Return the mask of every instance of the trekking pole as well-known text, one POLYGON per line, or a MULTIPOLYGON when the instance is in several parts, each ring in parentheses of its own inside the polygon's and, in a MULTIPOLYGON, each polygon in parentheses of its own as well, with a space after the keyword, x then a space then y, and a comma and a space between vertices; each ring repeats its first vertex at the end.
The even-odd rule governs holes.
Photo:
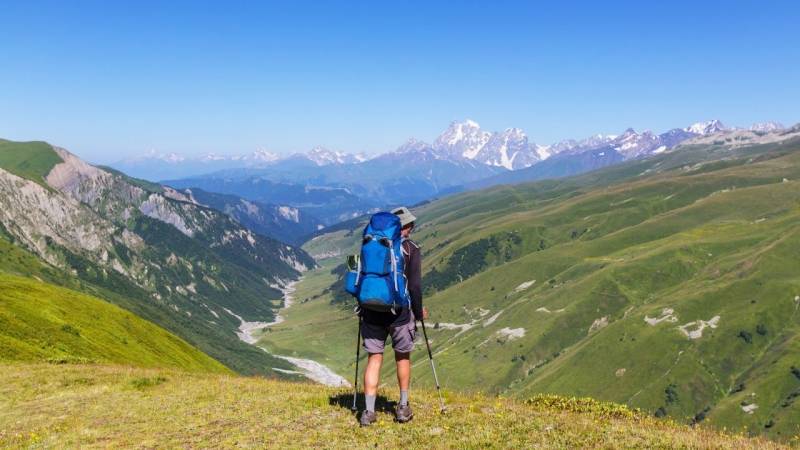
POLYGON ((436 386, 437 392, 440 402, 441 409, 441 413, 445 413, 446 409, 442 396, 439 382, 435 367, 431 349, 429 341, 427 335, 425 324, 423 319, 420 319, 422 325, 423 333, 426 344, 430 362, 436 386))
POLYGON ((356 401, 357 397, 358 381, 358 368, 360 356, 361 340, 361 332, 360 328, 361 323, 361 319, 359 316, 358 334, 357 339, 356 362, 355 366, 354 387, 353 402, 351 410, 355 412, 357 410, 356 401))

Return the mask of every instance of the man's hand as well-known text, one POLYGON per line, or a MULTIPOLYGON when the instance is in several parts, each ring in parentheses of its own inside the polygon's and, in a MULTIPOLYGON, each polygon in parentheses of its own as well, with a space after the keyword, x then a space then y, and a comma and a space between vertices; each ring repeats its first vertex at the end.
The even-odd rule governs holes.
POLYGON ((423 307, 422 312, 422 318, 423 320, 427 320, 429 316, 428 311, 429 310, 425 307, 423 307))

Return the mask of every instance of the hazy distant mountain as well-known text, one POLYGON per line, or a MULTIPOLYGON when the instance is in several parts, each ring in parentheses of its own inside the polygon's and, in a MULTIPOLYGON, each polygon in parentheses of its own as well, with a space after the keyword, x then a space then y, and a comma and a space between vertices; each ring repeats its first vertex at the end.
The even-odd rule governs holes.
POLYGON ((338 164, 352 164, 365 161, 368 158, 362 154, 352 154, 330 150, 320 146, 318 146, 313 148, 308 152, 304 154, 297 154, 293 156, 307 159, 319 166, 324 166, 338 164))
MULTIPOLYGON (((484 131, 477 122, 468 119, 452 122, 431 144, 412 138, 397 149, 389 153, 407 153, 417 150, 429 153, 431 158, 456 162, 468 160, 508 170, 518 170, 533 166, 555 155, 566 153, 577 154, 611 144, 626 159, 639 158, 669 150, 687 139, 738 129, 728 127, 718 120, 698 122, 683 128, 674 128, 658 135, 648 130, 639 134, 630 128, 619 135, 597 134, 581 140, 569 139, 546 145, 534 143, 523 129, 511 127, 499 132, 484 131)), ((208 154, 198 157, 187 157, 173 153, 163 154, 152 151, 138 157, 127 158, 110 165, 115 168, 135 177, 151 180, 181 179, 231 169, 263 169, 274 181, 297 182, 296 176, 299 168, 316 174, 319 167, 329 170, 333 167, 363 163, 371 159, 364 155, 331 150, 321 146, 317 146, 304 153, 295 153, 285 156, 263 150, 244 155, 228 155, 208 154)), ((749 131, 768 132, 783 129, 783 125, 775 121, 752 124, 749 131)))
POLYGON ((711 134, 722 131, 728 130, 728 128, 718 120, 709 120, 711 121, 701 122, 695 123, 684 129, 687 132, 699 135, 706 135, 711 134))
POLYGON ((182 178, 236 168, 260 168, 267 167, 281 161, 295 161, 310 162, 319 167, 336 164, 350 164, 364 161, 368 158, 362 154, 350 154, 331 150, 318 146, 305 153, 296 153, 286 157, 264 150, 260 150, 244 155, 220 155, 211 153, 197 157, 187 157, 173 153, 163 154, 151 151, 141 156, 124 159, 111 164, 112 167, 134 177, 155 181, 166 179, 182 178))
MULTIPOLYGON (((309 179, 300 179, 295 182, 284 181, 285 173, 278 174, 279 180, 271 180, 268 176, 260 175, 256 169, 234 169, 227 171, 181 179, 165 181, 164 183, 177 189, 199 189, 212 193, 217 193, 237 196, 252 202, 285 206, 295 208, 301 212, 319 220, 321 224, 326 226, 358 216, 375 210, 380 206, 379 199, 362 198, 344 187, 314 185, 309 179)), ((296 174, 306 173, 306 169, 298 168, 296 174)))
POLYGON ((225 213, 247 228, 259 234, 265 235, 293 245, 302 245, 304 237, 318 231, 324 227, 320 221, 306 212, 292 206, 268 204, 254 201, 250 201, 234 195, 214 193, 195 188, 182 190, 185 194, 199 203, 225 213))
POLYGON ((219 155, 211 153, 192 158, 187 157, 173 153, 163 154, 152 150, 141 156, 124 159, 111 164, 110 166, 130 176, 155 181, 168 178, 179 178, 231 168, 250 167, 260 167, 281 159, 279 155, 263 150, 256 151, 246 155, 219 155))
POLYGON ((763 132, 770 132, 784 130, 785 126, 778 122, 771 122, 773 121, 768 122, 754 123, 749 129, 750 131, 763 132))
POLYGON ((579 140, 570 139, 547 145, 537 144, 519 127, 496 132, 483 130, 477 122, 468 119, 451 123, 431 144, 412 138, 393 151, 369 159, 365 156, 315 147, 307 152, 282 157, 266 152, 257 152, 249 155, 225 157, 212 155, 191 159, 175 155, 149 155, 115 164, 116 168, 144 178, 164 180, 171 186, 182 188, 198 188, 211 192, 236 195, 251 201, 290 206, 318 218, 325 226, 381 208, 402 203, 414 203, 452 192, 464 186, 486 185, 507 180, 570 176, 627 160, 644 158, 669 151, 688 141, 732 132, 765 133, 782 129, 780 124, 769 122, 752 125, 751 131, 728 127, 718 120, 698 122, 682 128, 674 128, 658 134, 648 130, 641 132, 628 128, 620 134, 598 134, 579 140), (516 176, 505 172, 526 171, 516 176), (168 177, 159 176, 166 173, 178 175, 168 177))
POLYGON ((396 150, 365 161, 352 163, 332 162, 320 165, 301 155, 295 155, 261 168, 233 169, 195 177, 165 181, 165 183, 176 188, 199 188, 207 191, 236 195, 249 200, 289 206, 316 217, 326 226, 382 208, 402 204, 412 204, 444 193, 454 187, 482 179, 500 173, 506 170, 464 158, 449 157, 436 152, 430 145, 412 139, 396 150))

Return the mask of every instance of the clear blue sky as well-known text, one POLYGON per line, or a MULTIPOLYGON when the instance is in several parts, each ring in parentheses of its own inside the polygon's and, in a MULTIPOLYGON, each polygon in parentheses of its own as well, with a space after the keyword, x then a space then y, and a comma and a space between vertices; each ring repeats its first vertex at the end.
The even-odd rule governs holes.
POLYGON ((521 126, 535 142, 544 143, 601 132, 614 133, 627 128, 662 130, 713 117, 736 126, 762 120, 777 120, 789 125, 800 120, 800 8, 796 2, 548 2, 548 6, 525 2, 278 2, 173 2, 68 2, 8 1, 0 4, 0 58, 0 137, 15 139, 46 139, 94 161, 107 162, 151 149, 189 154, 209 152, 240 153, 265 148, 282 153, 306 150, 316 144, 349 151, 383 152, 395 148, 410 136, 431 140, 454 119, 473 118, 489 131, 521 126))

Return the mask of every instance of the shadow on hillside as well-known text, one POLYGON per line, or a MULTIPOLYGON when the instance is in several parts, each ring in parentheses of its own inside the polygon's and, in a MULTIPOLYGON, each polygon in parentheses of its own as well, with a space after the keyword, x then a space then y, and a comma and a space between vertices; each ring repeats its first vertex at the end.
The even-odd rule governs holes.
MULTIPOLYGON (((333 406, 338 406, 346 409, 351 410, 353 402, 353 398, 352 393, 342 393, 329 397, 329 404, 333 406)), ((397 403, 396 401, 389 401, 385 396, 379 395, 376 399, 376 404, 375 408, 377 412, 390 413, 394 413, 397 403)), ((364 394, 359 392, 356 404, 359 411, 363 410, 365 405, 364 394)))

